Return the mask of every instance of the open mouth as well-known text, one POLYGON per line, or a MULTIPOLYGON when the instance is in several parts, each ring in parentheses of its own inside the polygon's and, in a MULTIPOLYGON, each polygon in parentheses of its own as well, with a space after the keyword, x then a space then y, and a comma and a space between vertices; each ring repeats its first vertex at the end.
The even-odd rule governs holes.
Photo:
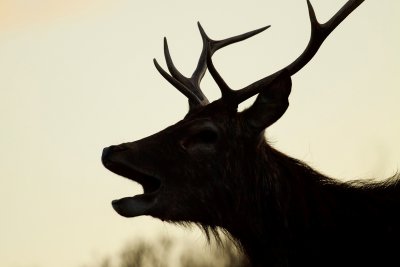
POLYGON ((139 194, 131 197, 127 197, 115 200, 112 201, 112 205, 115 211, 122 216, 127 217, 133 217, 143 215, 147 215, 156 202, 157 201, 156 197, 161 187, 161 179, 154 175, 147 173, 132 166, 128 166, 125 164, 119 163, 115 163, 111 161, 107 160, 103 160, 103 165, 109 170, 119 175, 141 184, 143 188, 143 194, 139 194))

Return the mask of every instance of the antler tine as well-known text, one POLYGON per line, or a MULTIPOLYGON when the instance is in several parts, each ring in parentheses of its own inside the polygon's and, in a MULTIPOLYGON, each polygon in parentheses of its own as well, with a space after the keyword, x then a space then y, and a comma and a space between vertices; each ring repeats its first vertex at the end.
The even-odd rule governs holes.
POLYGON ((280 72, 286 69, 291 76, 298 72, 301 69, 312 59, 317 52, 324 41, 337 26, 365 0, 349 0, 328 22, 321 24, 318 22, 313 8, 311 2, 307 0, 311 27, 311 34, 309 42, 306 48, 300 56, 289 65, 281 70, 254 83, 242 89, 235 92, 236 94, 235 98, 238 104, 258 93, 270 84, 280 72))
POLYGON ((222 97, 226 99, 231 95, 233 95, 234 90, 229 87, 220 75, 214 66, 211 58, 214 53, 219 49, 231 44, 242 41, 262 32, 271 26, 266 26, 246 33, 228 38, 221 40, 216 41, 209 38, 199 22, 198 25, 203 41, 203 50, 197 67, 192 77, 194 79, 198 79, 199 81, 204 74, 208 66, 210 73, 216 82, 220 89, 222 94, 222 97))
POLYGON ((351 13, 365 0, 349 0, 329 21, 323 24, 320 24, 317 19, 311 2, 308 0, 307 1, 311 25, 311 33, 310 40, 307 47, 301 55, 292 63, 286 68, 292 75, 296 73, 310 61, 317 52, 324 41, 335 28, 351 13))
POLYGON ((201 102, 201 100, 183 84, 175 78, 168 74, 158 63, 156 59, 153 59, 154 64, 156 68, 162 76, 176 88, 184 95, 189 99, 189 103, 191 104, 195 103, 200 104, 201 102))
POLYGON ((164 55, 168 69, 172 76, 182 83, 187 87, 191 86, 188 84, 187 83, 187 78, 180 73, 177 69, 173 63, 169 50, 167 39, 168 38, 164 37, 164 55))
POLYGON ((199 78, 203 76, 207 68, 207 54, 209 53, 211 57, 217 50, 231 44, 242 41, 251 37, 269 28, 270 26, 263 27, 259 29, 248 32, 243 34, 217 41, 212 39, 208 37, 199 21, 198 24, 199 30, 203 40, 203 48, 197 67, 192 76, 192 78, 199 78))
POLYGON ((169 50, 167 40, 168 39, 164 38, 164 53, 166 61, 167 66, 172 76, 179 81, 191 92, 195 95, 198 100, 198 103, 192 101, 191 105, 205 105, 209 103, 208 99, 206 97, 202 92, 200 88, 199 83, 195 83, 192 78, 188 78, 181 74, 177 69, 173 63, 169 50))

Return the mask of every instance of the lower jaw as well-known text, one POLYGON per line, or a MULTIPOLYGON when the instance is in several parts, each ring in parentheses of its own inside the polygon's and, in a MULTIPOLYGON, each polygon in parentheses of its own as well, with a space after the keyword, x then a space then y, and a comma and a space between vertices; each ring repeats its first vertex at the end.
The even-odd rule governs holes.
POLYGON ((112 205, 115 211, 120 215, 124 217, 134 217, 144 215, 150 215, 149 213, 151 209, 154 205, 155 200, 154 196, 146 194, 137 195, 132 197, 127 197, 120 199, 112 201, 112 205))

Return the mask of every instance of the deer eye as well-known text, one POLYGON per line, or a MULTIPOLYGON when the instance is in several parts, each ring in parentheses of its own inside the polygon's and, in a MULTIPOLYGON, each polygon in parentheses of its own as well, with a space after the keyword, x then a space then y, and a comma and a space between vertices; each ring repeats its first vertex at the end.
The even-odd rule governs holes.
POLYGON ((181 142, 181 146, 185 149, 200 148, 198 149, 205 148, 205 149, 209 148, 217 142, 219 138, 219 135, 217 129, 206 127, 208 128, 198 129, 197 130, 192 132, 188 137, 184 138, 181 142))
POLYGON ((201 131, 195 134, 192 138, 194 142, 208 144, 212 144, 216 142, 218 138, 218 133, 215 131, 211 129, 202 129, 201 131))

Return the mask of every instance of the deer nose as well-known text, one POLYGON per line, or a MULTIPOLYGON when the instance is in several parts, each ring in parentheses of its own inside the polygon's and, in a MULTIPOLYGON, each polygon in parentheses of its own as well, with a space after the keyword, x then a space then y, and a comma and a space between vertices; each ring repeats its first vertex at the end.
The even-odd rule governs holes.
POLYGON ((126 149, 127 148, 122 147, 121 145, 117 146, 113 145, 114 146, 111 146, 104 148, 102 153, 102 157, 103 163, 108 157, 109 159, 109 157, 112 153, 122 151, 126 149))
POLYGON ((103 159, 107 158, 111 151, 112 150, 111 147, 107 147, 103 149, 102 154, 102 159, 105 160, 103 159))
POLYGON ((106 165, 108 161, 109 156, 111 153, 112 149, 111 147, 107 147, 103 149, 101 160, 102 160, 103 165, 106 165))

